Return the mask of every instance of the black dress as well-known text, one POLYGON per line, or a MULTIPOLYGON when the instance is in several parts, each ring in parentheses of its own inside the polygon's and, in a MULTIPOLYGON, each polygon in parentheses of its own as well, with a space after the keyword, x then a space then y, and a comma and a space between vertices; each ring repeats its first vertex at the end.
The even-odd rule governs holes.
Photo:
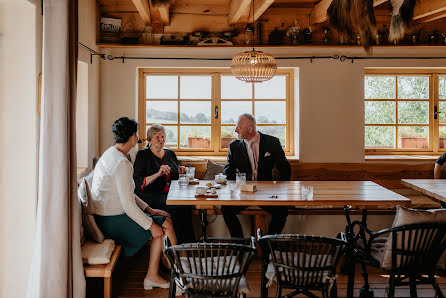
POLYGON ((165 153, 163 158, 161 159, 153 154, 149 147, 141 149, 137 154, 134 166, 134 173, 133 178, 135 182, 135 194, 148 204, 151 208, 165 210, 171 215, 178 243, 194 242, 195 240, 191 216, 191 206, 178 206, 166 205, 167 196, 171 180, 177 180, 179 176, 178 165, 178 160, 174 152, 168 149, 163 149, 165 153), (143 186, 145 177, 157 174, 162 164, 170 166, 170 176, 163 175, 155 180, 147 186, 143 186))

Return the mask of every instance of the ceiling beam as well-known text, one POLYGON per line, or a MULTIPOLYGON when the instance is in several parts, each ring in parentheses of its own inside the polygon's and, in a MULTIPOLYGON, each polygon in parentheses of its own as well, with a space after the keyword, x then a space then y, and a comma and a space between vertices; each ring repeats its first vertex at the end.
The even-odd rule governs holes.
POLYGON ((247 16, 249 14, 250 8, 251 0, 232 0, 229 6, 229 24, 234 24, 238 22, 243 16, 247 16))
POLYGON ((169 25, 170 23, 170 19, 169 10, 170 4, 165 5, 159 6, 157 7, 160 14, 161 19, 164 25, 169 25))
MULTIPOLYGON (((265 12, 274 1, 275 0, 256 0, 254 3, 254 22, 265 12)), ((252 17, 252 10, 249 17, 249 22, 253 22, 252 17)))
MULTIPOLYGON (((311 23, 313 24, 325 22, 328 19, 327 14, 327 10, 333 0, 323 0, 318 3, 318 4, 314 6, 313 12, 311 18, 311 23)), ((373 5, 375 7, 384 3, 388 1, 389 0, 374 0, 373 5)), ((445 1, 443 0, 438 0, 441 1, 445 1)))
POLYGON ((414 9, 414 15, 413 20, 417 20, 423 22, 427 22, 435 20, 440 18, 446 15, 446 0, 430 0, 428 1, 417 2, 417 3, 414 9))
POLYGON ((151 17, 150 13, 149 2, 146 0, 132 0, 141 17, 146 25, 151 25, 151 17))

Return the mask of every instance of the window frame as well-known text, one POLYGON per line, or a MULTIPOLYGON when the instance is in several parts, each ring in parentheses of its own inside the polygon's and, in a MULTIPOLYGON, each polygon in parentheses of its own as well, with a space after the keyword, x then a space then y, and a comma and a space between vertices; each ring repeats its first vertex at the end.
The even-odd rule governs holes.
MULTIPOLYGON (((140 139, 146 139, 146 129, 147 125, 146 118, 146 102, 151 100, 146 99, 146 75, 173 75, 177 76, 186 75, 210 75, 212 78, 212 84, 211 99, 191 100, 194 101, 211 101, 211 124, 185 124, 182 126, 211 126, 211 144, 209 149, 201 149, 171 148, 179 156, 226 156, 228 148, 221 148, 221 127, 231 127, 235 128, 234 124, 221 124, 221 111, 222 101, 237 101, 237 99, 221 99, 221 76, 226 75, 232 75, 231 70, 227 68, 139 68, 138 73, 138 103, 137 107, 138 121, 140 125, 139 134, 140 139), (214 114, 215 108, 218 108, 218 118, 215 118, 214 114)), ((265 126, 276 126, 285 127, 286 131, 286 143, 284 149, 285 154, 288 156, 294 155, 294 69, 290 68, 277 69, 276 75, 286 75, 286 96, 285 100, 286 106, 286 124, 257 124, 258 127, 265 126)), ((254 99, 253 97, 242 101, 252 101, 254 116, 255 114, 255 101, 268 101, 272 99, 254 99)), ((180 127, 179 116, 180 118, 180 109, 178 115, 178 123, 170 125, 180 127)), ((180 105, 181 99, 173 99, 180 105)), ((138 148, 141 149, 145 144, 139 144, 138 148)), ((260 83, 250 83, 254 85, 260 83)))
MULTIPOLYGON (((364 149, 366 155, 396 155, 400 154, 409 155, 437 155, 446 152, 446 148, 440 148, 439 141, 439 127, 443 126, 446 127, 446 122, 440 123, 440 117, 434 120, 434 107, 437 106, 439 108, 440 101, 446 102, 446 100, 440 100, 439 97, 439 76, 446 76, 446 69, 434 69, 430 68, 422 69, 389 69, 385 68, 381 69, 371 68, 365 70, 364 81, 366 76, 423 76, 429 76, 429 99, 427 99, 428 103, 428 123, 415 125, 409 124, 398 124, 398 111, 397 102, 402 101, 425 101, 423 100, 399 100, 397 94, 395 99, 365 99, 365 91, 363 96, 364 104, 364 114, 365 112, 365 103, 368 101, 392 101, 396 103, 395 110, 396 108, 396 118, 394 124, 366 124, 364 119, 364 134, 366 126, 389 126, 396 127, 395 132, 395 141, 397 146, 398 139, 397 127, 406 126, 428 126, 429 137, 427 149, 403 149, 394 148, 390 149, 380 148, 365 148, 365 133, 364 136, 364 149)), ((398 89, 398 84, 396 81, 396 93, 398 89)))

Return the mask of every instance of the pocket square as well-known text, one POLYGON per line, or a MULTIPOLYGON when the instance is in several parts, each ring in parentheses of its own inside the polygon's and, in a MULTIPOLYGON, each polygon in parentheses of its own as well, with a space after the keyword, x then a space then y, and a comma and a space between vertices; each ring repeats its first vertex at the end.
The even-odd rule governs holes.
POLYGON ((268 152, 266 152, 264 156, 265 157, 271 156, 272 155, 268 152))

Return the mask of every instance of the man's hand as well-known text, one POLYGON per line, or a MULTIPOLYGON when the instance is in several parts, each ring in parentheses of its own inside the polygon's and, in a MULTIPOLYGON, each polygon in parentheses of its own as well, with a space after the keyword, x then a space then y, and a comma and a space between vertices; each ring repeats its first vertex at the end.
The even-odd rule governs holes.
POLYGON ((148 229, 151 231, 153 239, 154 238, 159 238, 163 236, 163 231, 162 227, 158 225, 154 222, 152 222, 152 224, 150 228, 148 229))
POLYGON ((169 213, 163 210, 157 209, 151 209, 149 212, 153 215, 163 216, 167 217, 171 217, 169 213))

